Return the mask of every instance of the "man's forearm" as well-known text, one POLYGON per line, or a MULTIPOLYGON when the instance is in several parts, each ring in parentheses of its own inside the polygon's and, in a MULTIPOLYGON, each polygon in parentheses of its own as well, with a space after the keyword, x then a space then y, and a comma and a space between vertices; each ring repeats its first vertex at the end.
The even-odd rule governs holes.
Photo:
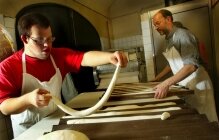
POLYGON ((168 85, 170 86, 175 84, 181 81, 187 77, 195 71, 196 71, 197 67, 194 65, 184 65, 184 67, 178 72, 173 76, 165 80, 167 83, 168 81, 168 85))
POLYGON ((110 57, 112 54, 108 52, 92 51, 88 51, 90 52, 86 52, 84 55, 81 65, 84 66, 96 66, 104 64, 110 63, 110 57))
POLYGON ((0 108, 1 112, 5 115, 15 114, 20 113, 27 109, 27 108, 31 106, 32 105, 28 103, 28 98, 27 100, 28 96, 27 98, 28 95, 23 95, 25 96, 21 96, 16 98, 11 98, 7 99, 0 104, 0 108))
POLYGON ((171 70, 170 66, 166 66, 155 78, 156 81, 158 81, 163 77, 169 73, 171 72, 171 70))

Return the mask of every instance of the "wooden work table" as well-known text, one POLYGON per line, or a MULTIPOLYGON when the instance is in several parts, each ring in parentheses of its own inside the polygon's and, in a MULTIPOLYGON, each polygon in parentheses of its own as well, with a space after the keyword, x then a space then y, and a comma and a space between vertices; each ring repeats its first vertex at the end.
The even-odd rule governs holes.
MULTIPOLYGON (((112 107, 131 104, 136 104, 140 106, 167 102, 176 102, 176 106, 181 108, 182 110, 170 111, 173 117, 169 120, 165 121, 161 121, 160 119, 140 120, 115 122, 80 124, 75 124, 67 125, 66 123, 69 119, 62 119, 66 114, 60 110, 58 110, 49 116, 43 119, 15 139, 15 140, 36 139, 46 133, 57 130, 66 129, 72 129, 77 131, 81 131, 86 134, 89 138, 94 139, 119 139, 122 135, 124 139, 131 138, 144 138, 149 137, 152 139, 156 139, 155 136, 161 137, 170 135, 168 132, 174 131, 175 128, 179 129, 178 135, 171 134, 171 138, 178 138, 179 134, 183 140, 183 134, 190 137, 190 132, 184 132, 185 127, 190 127, 190 124, 194 122, 194 128, 200 129, 203 127, 208 128, 209 123, 205 116, 198 114, 196 110, 188 107, 184 105, 184 101, 177 96, 177 98, 175 95, 185 96, 187 94, 193 94, 193 91, 182 87, 175 87, 171 88, 170 93, 171 96, 164 99, 153 99, 153 93, 148 89, 156 85, 153 83, 132 83, 130 84, 120 84, 116 85, 110 98, 103 108, 112 107), (156 126, 160 127, 166 131, 160 132, 156 126), (199 122, 203 122, 203 124, 198 125, 199 122), (145 95, 144 92, 149 92, 145 95), (133 94, 134 96, 130 95, 133 94)), ((79 94, 78 96, 66 104, 74 108, 86 108, 94 105, 103 95, 104 91, 100 90, 99 91, 79 94)), ((140 115, 158 115, 153 112, 149 113, 127 115, 127 116, 140 115)), ((195 129, 193 133, 197 133, 197 137, 201 135, 195 129)), ((99 112, 104 112, 106 111, 101 109, 99 112)), ((156 109, 158 107, 150 107, 150 109, 154 108, 156 109)), ((212 131, 216 131, 215 127, 212 131)), ((219 132, 215 134, 219 134, 219 132)))
MULTIPOLYGON (((45 133, 47 132, 51 132, 52 130, 53 125, 57 125, 59 122, 61 117, 65 115, 65 113, 58 109, 58 110, 49 116, 43 119, 34 125, 16 138, 13 140, 34 140, 41 136, 45 133)), ((92 92, 90 93, 84 93, 80 94, 76 97, 71 100, 68 104, 70 106, 76 107, 76 108, 80 106, 89 106, 95 104, 99 99, 102 96, 103 92, 92 92), (75 106, 73 105, 76 104, 75 106)))

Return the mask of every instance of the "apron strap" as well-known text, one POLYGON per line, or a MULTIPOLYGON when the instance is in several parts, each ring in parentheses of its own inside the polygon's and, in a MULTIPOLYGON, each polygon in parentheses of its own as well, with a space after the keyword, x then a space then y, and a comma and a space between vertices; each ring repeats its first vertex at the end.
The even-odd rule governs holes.
POLYGON ((50 58, 52 62, 55 69, 57 69, 57 67, 51 54, 50 57, 50 58))
POLYGON ((23 73, 26 73, 26 64, 25 57, 25 53, 23 51, 22 56, 22 65, 23 73))
MULTIPOLYGON (((26 73, 26 64, 25 53, 23 51, 22 56, 22 65, 23 73, 26 73)), ((50 57, 50 58, 55 69, 57 69, 57 67, 51 54, 50 57)))

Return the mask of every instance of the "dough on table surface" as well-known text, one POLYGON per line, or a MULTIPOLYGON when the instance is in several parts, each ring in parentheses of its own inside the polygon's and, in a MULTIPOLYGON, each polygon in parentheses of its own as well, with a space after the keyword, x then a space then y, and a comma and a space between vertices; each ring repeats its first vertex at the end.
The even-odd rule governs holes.
POLYGON ((83 133, 78 131, 72 130, 56 130, 58 131, 54 131, 50 133, 44 135, 38 138, 37 140, 89 140, 89 138, 83 133))
POLYGON ((171 116, 169 112, 164 112, 163 114, 162 112, 161 119, 161 120, 165 120, 169 118, 171 116))

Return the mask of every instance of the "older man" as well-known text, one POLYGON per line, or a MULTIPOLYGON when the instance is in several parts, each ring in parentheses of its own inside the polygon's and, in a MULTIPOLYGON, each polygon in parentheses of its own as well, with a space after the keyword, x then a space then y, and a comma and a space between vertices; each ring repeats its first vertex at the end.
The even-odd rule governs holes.
POLYGON ((167 60, 169 64, 164 68, 162 72, 157 75, 153 81, 158 81, 164 76, 168 73, 172 71, 174 75, 168 78, 161 83, 155 87, 156 92, 155 93, 155 98, 162 98, 166 97, 170 86, 177 83, 181 85, 185 86, 195 91, 195 95, 187 96, 186 99, 187 103, 188 103, 197 109, 201 113, 205 113, 210 121, 218 121, 215 107, 214 94, 212 84, 207 72, 205 70, 200 64, 200 60, 198 48, 198 41, 196 37, 187 29, 179 28, 174 26, 172 13, 168 10, 162 9, 156 13, 153 17, 153 24, 155 28, 159 33, 160 35, 164 35, 166 40, 166 50, 163 54, 167 60))

